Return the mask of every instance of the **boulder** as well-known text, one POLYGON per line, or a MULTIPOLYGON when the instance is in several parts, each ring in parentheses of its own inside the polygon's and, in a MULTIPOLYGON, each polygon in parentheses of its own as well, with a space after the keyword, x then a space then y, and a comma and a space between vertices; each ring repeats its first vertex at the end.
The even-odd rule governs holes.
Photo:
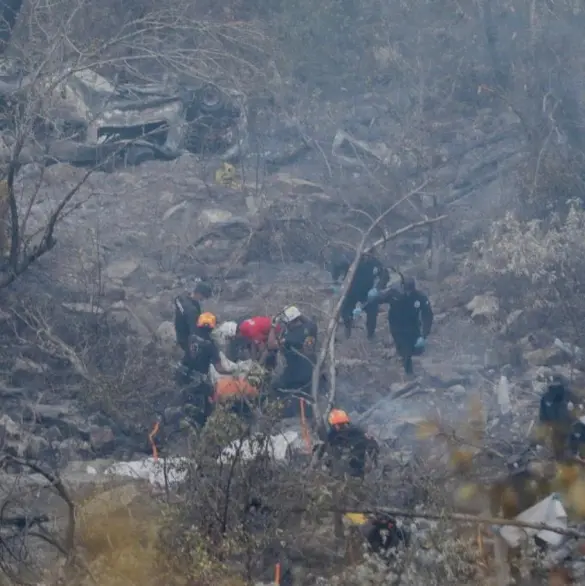
POLYGON ((137 261, 131 259, 129 260, 123 260, 114 262, 108 265, 104 272, 105 277, 111 280, 117 281, 121 281, 125 279, 138 269, 139 265, 137 261))
POLYGON ((523 357, 528 364, 535 366, 552 366, 564 364, 568 362, 570 358, 562 349, 555 346, 548 347, 532 350, 524 353, 523 357))
POLYGON ((487 319, 492 319, 496 317, 500 309, 498 300, 492 293, 487 293, 482 295, 477 295, 466 305, 466 309, 470 312, 472 318, 485 321, 487 319))
POLYGON ((176 343, 176 335, 175 328, 173 323, 169 321, 165 321, 160 324, 156 330, 156 337, 158 341, 165 351, 170 352, 174 350, 176 343))
POLYGON ((205 228, 209 228, 214 225, 219 225, 227 223, 231 221, 234 217, 232 213, 226 210, 221 209, 217 208, 208 208, 210 209, 205 209, 200 213, 198 221, 201 226, 205 228))
POLYGON ((96 425, 91 425, 89 432, 89 442, 94 451, 98 454, 102 454, 109 451, 113 448, 115 441, 115 435, 113 431, 110 427, 104 427, 96 425))

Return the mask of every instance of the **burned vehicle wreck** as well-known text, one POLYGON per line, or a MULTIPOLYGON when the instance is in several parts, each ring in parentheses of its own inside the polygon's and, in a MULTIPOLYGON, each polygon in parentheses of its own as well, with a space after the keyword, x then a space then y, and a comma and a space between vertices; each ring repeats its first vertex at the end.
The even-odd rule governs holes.
MULTIPOLYGON (((246 140, 246 110, 243 96, 237 92, 223 90, 210 83, 190 87, 167 84, 134 85, 128 83, 115 85, 100 75, 90 70, 69 73, 51 92, 50 106, 38 116, 42 123, 35 127, 35 144, 26 158, 49 165, 64 162, 83 167, 97 167, 104 170, 111 170, 122 165, 136 165, 151 159, 171 160, 187 152, 203 155, 213 155, 225 160, 232 160, 238 157, 246 140)), ((0 96, 5 104, 14 106, 20 99, 28 99, 26 78, 20 82, 0 79, 0 96)))

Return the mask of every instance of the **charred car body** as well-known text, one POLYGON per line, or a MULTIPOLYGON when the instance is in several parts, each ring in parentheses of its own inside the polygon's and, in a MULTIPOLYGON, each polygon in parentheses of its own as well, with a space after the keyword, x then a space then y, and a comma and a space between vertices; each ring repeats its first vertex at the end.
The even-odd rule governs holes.
POLYGON ((0 95, 6 107, 14 108, 23 99, 30 100, 31 90, 37 95, 46 90, 39 113, 40 123, 35 131, 37 145, 26 158, 37 161, 41 159, 48 165, 59 162, 67 162, 73 165, 113 169, 121 164, 136 165, 148 160, 156 159, 171 160, 186 152, 216 155, 227 161, 239 155, 246 138, 246 114, 243 96, 237 92, 224 91, 212 84, 188 87, 166 84, 135 85, 131 84, 115 85, 93 71, 86 70, 63 75, 64 81, 57 84, 46 82, 40 88, 24 80, 0 78, 0 95))

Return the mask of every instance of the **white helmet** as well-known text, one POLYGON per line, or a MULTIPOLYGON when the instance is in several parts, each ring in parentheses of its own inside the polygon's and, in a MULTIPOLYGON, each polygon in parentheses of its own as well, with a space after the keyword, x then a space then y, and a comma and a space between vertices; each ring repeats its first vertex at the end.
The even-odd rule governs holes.
POLYGON ((295 306, 288 306, 282 313, 282 321, 287 324, 299 318, 302 314, 300 310, 295 306))
POLYGON ((232 338, 236 336, 237 332, 237 328, 238 324, 234 321, 227 321, 218 326, 216 330, 221 336, 228 338, 232 338))

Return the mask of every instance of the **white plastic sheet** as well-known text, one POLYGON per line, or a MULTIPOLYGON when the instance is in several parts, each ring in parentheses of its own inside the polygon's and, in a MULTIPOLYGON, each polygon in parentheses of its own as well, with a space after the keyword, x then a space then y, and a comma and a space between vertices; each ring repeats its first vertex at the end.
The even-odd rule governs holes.
POLYGON ((165 488, 165 468, 166 470, 166 481, 170 486, 178 484, 186 479, 189 459, 182 457, 173 457, 164 459, 160 458, 156 460, 151 456, 142 460, 115 463, 104 470, 104 474, 146 480, 153 486, 159 488, 165 488))
POLYGON ((238 455, 244 461, 251 460, 259 455, 266 454, 276 461, 286 461, 290 449, 294 449, 298 445, 301 440, 300 432, 294 431, 287 431, 277 435, 271 436, 258 435, 254 438, 241 441, 238 440, 230 444, 223 449, 217 462, 226 463, 238 455))
MULTIPOLYGON (((554 493, 523 512, 515 518, 516 520, 529 523, 538 524, 544 524, 551 527, 562 529, 566 529, 568 525, 567 514, 560 500, 554 493)), ((537 531, 539 530, 510 526, 504 526, 499 531, 500 536, 505 540, 510 547, 517 547, 522 541, 528 537, 536 536, 555 548, 558 546, 566 539, 563 535, 547 530, 537 531)))

